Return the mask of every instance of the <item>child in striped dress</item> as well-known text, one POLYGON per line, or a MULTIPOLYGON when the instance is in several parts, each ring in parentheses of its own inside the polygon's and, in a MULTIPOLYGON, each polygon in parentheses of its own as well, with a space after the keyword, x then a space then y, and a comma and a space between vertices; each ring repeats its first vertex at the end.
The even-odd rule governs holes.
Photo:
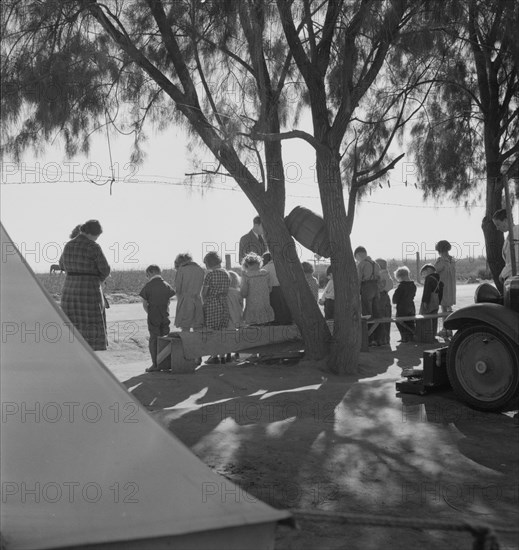
MULTIPOLYGON (((204 258, 204 263, 208 271, 205 276, 202 291, 204 322, 204 328, 212 330, 221 330, 227 328, 229 321, 229 311, 227 299, 230 283, 229 273, 221 267, 221 256, 217 253, 213 251, 207 254, 204 258)), ((216 355, 211 357, 205 362, 209 364, 225 363, 225 355, 220 357, 216 355)))
POLYGON ((219 330, 227 328, 229 321, 229 312, 227 298, 230 285, 230 280, 228 272, 221 267, 221 258, 217 252, 209 252, 204 258, 204 263, 208 271, 205 276, 202 290, 204 321, 204 327, 208 329, 219 330))

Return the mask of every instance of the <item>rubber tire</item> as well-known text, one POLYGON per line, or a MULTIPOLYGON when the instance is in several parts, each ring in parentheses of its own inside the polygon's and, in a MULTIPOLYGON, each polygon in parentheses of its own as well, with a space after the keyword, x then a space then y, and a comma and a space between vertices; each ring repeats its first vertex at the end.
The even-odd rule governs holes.
POLYGON ((457 331, 453 337, 449 346, 447 356, 447 372, 450 383, 456 396, 467 403, 474 408, 486 411, 497 411, 505 409, 512 401, 516 401, 519 396, 519 347, 510 339, 500 331, 489 325, 481 324, 479 325, 472 325, 457 331), (481 401, 475 396, 467 392, 459 380, 456 368, 456 356, 462 342, 468 337, 476 332, 485 332, 500 341, 511 355, 513 366, 512 382, 505 394, 493 401, 481 401))

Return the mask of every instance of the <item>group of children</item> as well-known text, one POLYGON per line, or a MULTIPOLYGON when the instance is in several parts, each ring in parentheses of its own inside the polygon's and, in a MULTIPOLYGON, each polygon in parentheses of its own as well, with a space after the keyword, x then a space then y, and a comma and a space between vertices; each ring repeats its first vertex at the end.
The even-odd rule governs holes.
MULTIPOLYGON (((435 247, 439 255, 434 265, 425 263, 420 272, 424 280, 423 291, 419 314, 438 314, 441 305, 442 312, 447 313, 452 312, 452 307, 456 302, 456 275, 454 258, 449 254, 451 246, 447 240, 440 240, 435 247)), ((393 302, 396 306, 397 316, 414 316, 416 312, 414 301, 417 289, 415 283, 410 280, 410 270, 405 266, 395 270, 395 277, 399 284, 393 295, 393 302)), ((405 321, 404 326, 398 325, 401 334, 402 342, 414 341, 415 321, 405 321)), ((438 319, 432 319, 433 333, 446 338, 452 336, 452 332, 444 328, 438 333, 438 319)))
MULTIPOLYGON (((362 315, 369 315, 373 318, 390 318, 392 313, 392 302, 396 307, 396 317, 416 316, 415 300, 417 288, 415 284, 410 278, 410 270, 405 266, 399 268, 393 273, 398 284, 390 301, 389 292, 395 287, 387 268, 387 262, 382 259, 371 260, 364 247, 359 246, 354 251, 360 288, 362 315)), ((420 275, 425 279, 419 314, 437 314, 441 306, 443 312, 450 312, 456 301, 456 279, 454 259, 450 256, 451 244, 443 239, 437 243, 436 248, 439 256, 435 263, 423 265, 420 275)), ((327 320, 334 318, 334 286, 331 265, 326 270, 328 281, 319 303, 324 305, 324 313, 327 320)), ((369 338, 369 346, 382 346, 390 343, 390 323, 381 323, 369 338)), ((414 319, 397 324, 403 343, 414 341, 415 324, 414 319)), ((438 329, 438 319, 432 319, 433 329, 435 335, 438 329)), ((443 329, 438 335, 444 337, 451 336, 450 331, 443 329)))
MULTIPOLYGON (((179 254, 175 260, 176 275, 173 288, 162 278, 160 268, 156 265, 151 265, 145 270, 148 281, 140 293, 147 316, 148 329, 150 334, 149 345, 152 364, 146 371, 152 372, 161 370, 157 362, 158 337, 169 334, 170 325, 169 314, 169 301, 173 296, 177 295, 177 304, 175 316, 175 326, 184 331, 235 329, 245 325, 292 324, 290 311, 283 296, 270 253, 265 253, 262 257, 252 252, 243 257, 241 278, 235 271, 228 271, 222 267, 222 260, 218 252, 209 252, 204 258, 205 270, 195 262, 189 253, 179 254)), ((307 279, 316 299, 318 295, 318 282, 312 275, 313 270, 312 265, 304 261, 307 279)), ((231 359, 230 354, 225 357, 210 357, 208 363, 225 362, 231 359)))
MULTIPOLYGON (((252 252, 243 257, 241 277, 233 271, 228 271, 222 267, 222 260, 218 252, 209 252, 204 258, 205 270, 195 262, 189 253, 179 254, 175 260, 176 271, 174 288, 162 279, 160 267, 151 264, 146 271, 148 282, 140 292, 147 315, 148 328, 150 334, 149 347, 152 363, 147 372, 161 370, 156 360, 158 337, 170 334, 169 301, 175 294, 177 298, 175 325, 182 331, 236 329, 244 325, 291 324, 291 315, 281 289, 270 253, 265 253, 262 257, 252 252)), ((388 293, 395 286, 383 259, 372 260, 364 247, 357 247, 354 252, 360 286, 362 314, 378 318, 391 316, 391 301, 388 293)), ((447 241, 440 241, 436 247, 439 257, 434 265, 426 263, 421 270, 424 283, 420 314, 437 314, 441 305, 444 312, 451 311, 455 301, 456 282, 454 260, 449 254, 451 246, 447 241)), ((404 265, 393 273, 398 284, 391 299, 396 308, 397 317, 416 315, 414 302, 417 287, 410 277, 410 270, 404 265)), ((328 281, 320 300, 318 280, 313 276, 314 268, 309 262, 302 262, 302 268, 315 300, 324 306, 325 319, 334 319, 334 290, 331 266, 327 270, 328 281)), ((370 346, 389 345, 390 323, 381 323, 370 337, 370 346)), ((416 323, 410 320, 397 325, 401 335, 401 342, 412 342, 416 323)), ((224 362, 230 358, 211 357, 209 363, 224 362)), ((432 321, 435 334, 437 330, 437 318, 432 321)), ((444 330, 440 336, 449 336, 444 330)))

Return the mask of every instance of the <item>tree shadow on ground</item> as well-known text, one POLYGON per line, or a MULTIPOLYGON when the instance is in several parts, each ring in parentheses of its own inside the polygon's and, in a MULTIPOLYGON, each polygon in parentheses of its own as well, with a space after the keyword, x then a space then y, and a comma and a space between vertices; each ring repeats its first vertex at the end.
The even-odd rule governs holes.
MULTIPOLYGON (((507 523, 517 519, 518 453, 519 447, 517 427, 509 416, 474 412, 447 392, 425 396, 397 396, 395 386, 402 368, 419 365, 423 351, 431 346, 409 346, 404 349, 377 349, 362 355, 358 376, 334 376, 304 362, 288 366, 204 366, 191 375, 154 374, 135 377, 125 382, 133 394, 152 410, 152 414, 209 466, 238 485, 241 492, 230 491, 222 484, 222 499, 260 499, 277 507, 391 515, 407 517, 449 519, 507 523)), ((467 536, 454 541, 451 534, 428 535, 409 531, 388 535, 387 531, 353 528, 349 530, 349 548, 388 547, 385 542, 393 539, 396 546, 407 547, 418 544, 424 548, 467 548, 467 536)), ((307 541, 298 540, 296 548, 312 548, 316 543, 314 531, 307 541)), ((284 548, 290 548, 291 535, 279 543, 284 548)))

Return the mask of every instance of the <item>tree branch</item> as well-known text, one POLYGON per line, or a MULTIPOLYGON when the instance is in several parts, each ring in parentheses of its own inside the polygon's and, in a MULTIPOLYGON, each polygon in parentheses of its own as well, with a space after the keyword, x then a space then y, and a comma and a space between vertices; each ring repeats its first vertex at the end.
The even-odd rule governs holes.
POLYGON ((186 95, 192 103, 199 106, 197 93, 189 70, 184 61, 175 37, 171 31, 171 27, 168 23, 167 18, 162 5, 162 2, 154 0, 146 0, 150 10, 157 24, 167 51, 184 89, 186 95))
POLYGON ((336 22, 339 15, 342 3, 342 0, 328 0, 327 10, 323 27, 323 31, 321 39, 317 47, 317 57, 315 60, 318 69, 320 69, 322 75, 326 74, 329 64, 330 52, 334 34, 336 31, 336 22))
POLYGON ((352 182, 352 186, 356 187, 357 189, 379 178, 389 171, 389 170, 393 169, 396 164, 406 155, 403 153, 397 157, 391 162, 382 169, 377 172, 371 176, 365 178, 359 179, 355 182, 352 182))
MULTIPOLYGON (((224 125, 221 117, 219 113, 212 94, 204 74, 199 54, 197 41, 193 34, 190 35, 194 53, 195 59, 196 64, 201 81, 212 111, 215 118, 221 130, 224 131, 224 125)), ((191 28, 195 28, 194 22, 195 14, 193 9, 191 13, 191 18, 192 23, 191 28)))
POLYGON ((468 24, 470 44, 473 52, 477 76, 479 83, 479 87, 481 98, 480 108, 484 114, 487 114, 490 101, 489 90, 489 86, 486 69, 486 63, 484 55, 479 44, 476 29, 476 6, 474 1, 471 1, 469 9, 469 19, 468 24))
POLYGON ((519 142, 516 142, 514 146, 504 153, 500 155, 499 159, 502 164, 505 161, 514 154, 519 152, 519 142))
POLYGON ((296 30, 291 11, 291 3, 284 0, 276 0, 281 22, 289 47, 300 70, 306 82, 310 80, 313 73, 312 66, 305 52, 296 30))
POLYGON ((291 131, 273 134, 258 132, 247 134, 241 133, 238 135, 244 135, 254 140, 271 141, 279 141, 291 139, 301 139, 309 143, 315 149, 325 152, 329 150, 319 142, 313 135, 301 130, 293 130, 291 131))

